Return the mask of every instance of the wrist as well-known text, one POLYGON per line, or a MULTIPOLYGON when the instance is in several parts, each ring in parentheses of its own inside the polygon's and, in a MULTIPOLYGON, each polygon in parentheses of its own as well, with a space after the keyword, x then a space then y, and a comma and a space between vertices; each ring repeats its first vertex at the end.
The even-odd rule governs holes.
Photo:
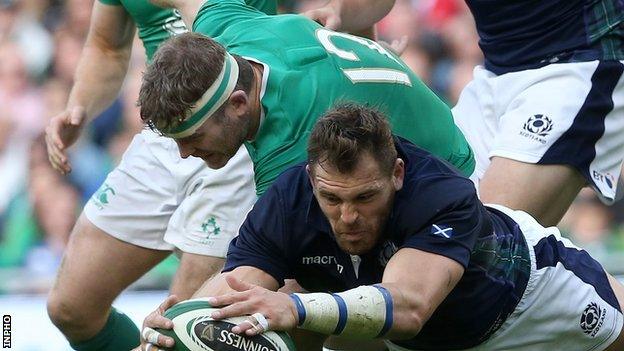
POLYGON ((297 327, 300 327, 305 320, 306 314, 305 308, 302 301, 301 300, 295 293, 293 293, 289 294, 290 298, 291 298, 292 308, 293 309, 297 327))

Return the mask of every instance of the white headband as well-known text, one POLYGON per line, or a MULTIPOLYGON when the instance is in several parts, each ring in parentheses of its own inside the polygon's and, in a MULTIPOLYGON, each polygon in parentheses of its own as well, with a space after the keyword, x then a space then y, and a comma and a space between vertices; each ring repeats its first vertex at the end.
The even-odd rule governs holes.
POLYGON ((176 138, 183 138, 191 135, 211 116, 224 104, 234 90, 238 80, 239 70, 236 59, 226 52, 223 66, 221 71, 215 81, 196 103, 182 120, 180 124, 166 130, 162 130, 163 134, 169 137, 176 138))

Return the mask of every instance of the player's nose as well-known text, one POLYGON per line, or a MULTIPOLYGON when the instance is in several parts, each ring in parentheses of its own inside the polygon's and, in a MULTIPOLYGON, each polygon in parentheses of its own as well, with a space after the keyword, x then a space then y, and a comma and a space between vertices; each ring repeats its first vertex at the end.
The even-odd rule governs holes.
POLYGON ((343 203, 341 206, 340 210, 341 212, 340 217, 342 222, 346 224, 354 224, 357 219, 359 215, 357 209, 353 206, 352 205, 347 203, 343 203))
POLYGON ((185 143, 176 141, 177 144, 179 149, 180 156, 184 159, 189 158, 187 157, 191 156, 195 149, 191 146, 185 143))

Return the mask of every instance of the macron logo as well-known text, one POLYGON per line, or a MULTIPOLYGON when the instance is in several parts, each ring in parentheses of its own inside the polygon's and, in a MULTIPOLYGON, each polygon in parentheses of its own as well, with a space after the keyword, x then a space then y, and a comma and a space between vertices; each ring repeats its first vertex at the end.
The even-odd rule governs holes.
POLYGON ((340 274, 343 270, 343 266, 338 263, 335 257, 336 256, 308 256, 306 257, 302 257, 302 264, 307 265, 315 264, 322 265, 328 265, 335 264, 337 269, 340 274))
POLYGON ((448 239, 449 237, 450 239, 453 234, 453 228, 447 226, 434 224, 432 225, 431 234, 441 236, 448 239))
POLYGON ((302 257, 302 264, 307 264, 305 265, 314 264, 323 264, 321 265, 337 264, 337 260, 336 260, 335 256, 310 256, 306 257, 302 257))

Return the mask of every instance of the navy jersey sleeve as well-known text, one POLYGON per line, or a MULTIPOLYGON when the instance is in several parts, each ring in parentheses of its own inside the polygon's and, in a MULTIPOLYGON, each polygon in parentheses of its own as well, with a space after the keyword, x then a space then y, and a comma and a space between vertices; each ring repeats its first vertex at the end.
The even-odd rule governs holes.
POLYGON ((276 187, 272 187, 256 202, 240 229, 238 236, 231 241, 228 251, 223 271, 227 272, 241 266, 252 266, 260 269, 274 277, 281 286, 284 280, 289 274, 289 266, 285 248, 287 241, 285 220, 282 201, 276 187))
POLYGON ((471 253, 477 239, 483 232, 491 231, 491 222, 485 209, 477 197, 475 188, 471 181, 465 178, 443 176, 445 177, 429 177, 421 180, 421 184, 416 188, 412 198, 419 202, 414 206, 410 206, 403 215, 407 218, 421 218, 417 228, 406 225, 401 230, 406 234, 402 247, 413 248, 444 256, 456 261, 466 268, 469 262, 471 253))

